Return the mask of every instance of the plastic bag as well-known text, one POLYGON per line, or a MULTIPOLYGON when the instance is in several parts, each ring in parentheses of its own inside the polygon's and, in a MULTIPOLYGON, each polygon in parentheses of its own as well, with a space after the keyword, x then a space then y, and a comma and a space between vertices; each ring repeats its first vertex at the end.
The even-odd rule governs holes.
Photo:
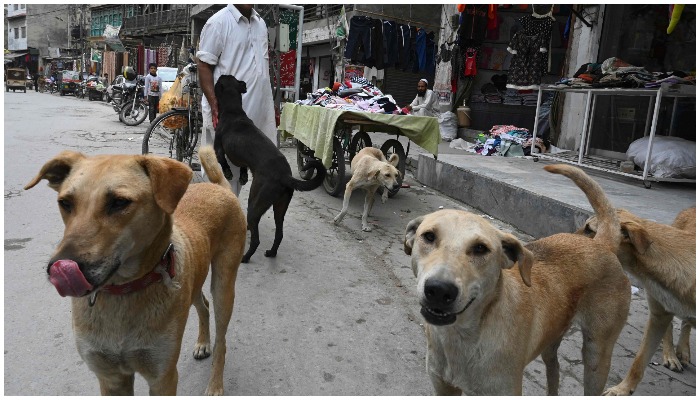
POLYGON ((438 118, 439 127, 441 136, 443 140, 450 141, 454 140, 457 136, 458 128, 458 120, 456 114, 448 111, 439 115, 438 118))
POLYGON ((174 107, 187 107, 188 105, 187 99, 189 95, 183 95, 183 90, 182 77, 178 76, 175 80, 173 84, 168 91, 164 93, 159 102, 159 112, 162 113, 169 111, 174 107))
MULTIPOLYGON (((649 171, 654 177, 665 178, 695 178, 696 160, 696 149, 695 142, 676 137, 656 136, 654 138, 652 151, 650 161, 649 171)), ((628 160, 632 160, 639 168, 644 168, 649 141, 648 136, 636 140, 631 143, 626 153, 628 160)))

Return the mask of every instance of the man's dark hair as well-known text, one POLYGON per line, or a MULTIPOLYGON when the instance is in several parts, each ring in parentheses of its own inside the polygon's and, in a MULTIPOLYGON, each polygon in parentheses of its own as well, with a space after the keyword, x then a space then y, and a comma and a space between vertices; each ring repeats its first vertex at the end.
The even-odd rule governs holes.
POLYGON ((149 65, 149 69, 152 67, 156 67, 157 69, 157 64, 155 63, 150 63, 149 65))

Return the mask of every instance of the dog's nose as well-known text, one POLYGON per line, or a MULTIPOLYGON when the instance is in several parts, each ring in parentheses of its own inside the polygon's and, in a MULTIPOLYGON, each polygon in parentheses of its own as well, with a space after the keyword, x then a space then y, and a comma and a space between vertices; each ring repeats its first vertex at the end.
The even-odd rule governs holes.
POLYGON ((459 291, 457 286, 451 283, 435 279, 428 279, 425 283, 424 288, 424 292, 426 299, 431 305, 444 307, 452 304, 456 300, 459 291))

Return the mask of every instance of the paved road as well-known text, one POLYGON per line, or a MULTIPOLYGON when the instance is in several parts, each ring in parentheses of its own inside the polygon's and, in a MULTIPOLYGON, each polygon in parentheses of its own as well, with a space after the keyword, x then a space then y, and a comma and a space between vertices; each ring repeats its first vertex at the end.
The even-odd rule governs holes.
MULTIPOLYGON (((237 296, 232 323, 228 333, 229 350, 224 374, 226 395, 428 395, 433 393, 424 369, 425 340, 408 257, 402 251, 401 239, 408 220, 442 207, 472 209, 418 184, 409 174, 410 189, 403 189, 385 204, 375 203, 374 230, 369 233, 359 231, 363 197, 359 192, 352 199, 349 213, 339 228, 331 223, 341 206, 342 199, 329 197, 323 190, 295 194, 285 221, 285 236, 276 259, 267 259, 262 254, 271 244, 275 225, 270 214, 261 221, 261 246, 248 265, 241 265, 236 286, 237 296)), ((28 192, 21 189, 36 173, 44 162, 65 148, 90 154, 139 153, 145 125, 132 128, 123 126, 107 104, 54 95, 29 92, 5 94, 5 230, 4 300, 5 304, 4 382, 6 395, 98 395, 97 381, 78 356, 71 328, 70 300, 59 297, 45 276, 45 265, 63 230, 54 193, 43 182, 28 192)), ((212 361, 195 361, 190 353, 196 337, 196 315, 192 308, 178 365, 180 376, 179 395, 202 395, 206 386, 212 361)), ((609 385, 620 382, 637 350, 647 311, 643 296, 633 295, 633 309, 615 351, 609 385)), ((651 366, 637 394, 695 395, 695 367, 679 375, 659 366, 651 366)), ((582 395, 581 334, 573 328, 560 347, 561 395, 582 395)), ((544 363, 537 359, 525 370, 524 394, 545 395, 544 363)), ((136 394, 148 393, 144 379, 136 377, 136 394)), ((494 223, 526 240, 530 238, 495 219, 494 223)), ((286 143, 283 152, 294 166, 294 149, 286 143)), ((248 185, 241 194, 243 204, 247 203, 248 185)))

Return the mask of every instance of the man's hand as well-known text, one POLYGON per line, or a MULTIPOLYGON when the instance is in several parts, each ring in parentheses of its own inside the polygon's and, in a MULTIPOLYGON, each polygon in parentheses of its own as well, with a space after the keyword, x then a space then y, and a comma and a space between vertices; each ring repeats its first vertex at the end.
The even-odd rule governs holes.
POLYGON ((404 107, 410 111, 412 111, 412 106, 410 105, 406 105, 408 106, 404 107))

